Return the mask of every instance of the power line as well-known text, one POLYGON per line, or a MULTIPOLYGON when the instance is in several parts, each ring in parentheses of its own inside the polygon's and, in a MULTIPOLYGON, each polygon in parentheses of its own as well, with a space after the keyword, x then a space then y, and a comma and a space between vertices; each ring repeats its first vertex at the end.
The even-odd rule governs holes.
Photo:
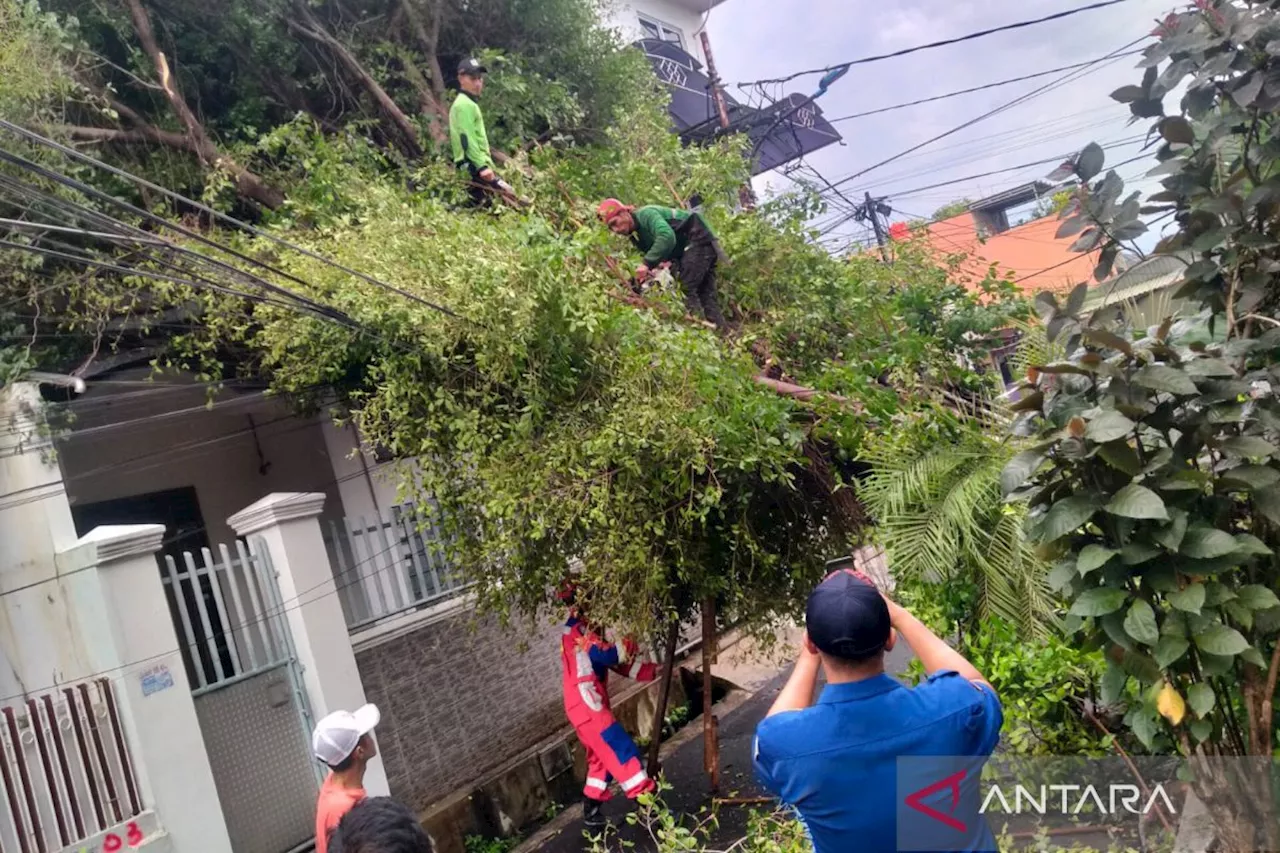
MULTIPOLYGON (((839 122, 876 115, 919 105, 930 103, 1033 79, 1053 74, 1085 67, 1109 57, 1102 58, 1069 65, 960 90, 944 94, 879 108, 835 118, 826 118, 827 122, 832 124, 839 122)), ((1141 50, 1132 50, 1114 56, 1118 58, 1140 54, 1141 50)))
POLYGON ((782 77, 740 83, 739 86, 761 86, 771 84, 789 82, 799 77, 814 74, 824 74, 840 68, 871 63, 936 48, 981 38, 997 33, 1024 28, 1065 18, 1085 12, 1116 5, 1128 0, 1102 0, 1085 6, 1067 10, 1039 18, 1023 21, 979 31, 962 36, 933 42, 883 54, 860 58, 827 66, 822 68, 804 70, 782 77))
MULTIPOLYGON (((172 200, 186 204, 236 229, 270 241, 456 319, 471 322, 455 312, 410 292, 353 269, 331 259, 222 213, 199 202, 106 163, 6 120, 0 118, 0 127, 38 144, 44 145, 67 156, 159 193, 172 200)), ((162 218, 68 178, 49 173, 29 161, 22 161, 25 167, 67 186, 78 184, 77 191, 122 206, 134 213, 154 221, 158 219, 168 227, 188 237, 286 277, 300 284, 307 284, 296 277, 212 241, 195 232, 167 221, 162 218)), ((0 158, 11 162, 24 159, 0 150, 0 158)))
MULTIPOLYGON (((996 175, 1054 163, 1061 163, 1065 158, 1061 156, 1030 162, 1019 165, 986 172, 915 188, 911 190, 889 194, 895 199, 912 196, 929 190, 953 185, 996 175)), ((1146 137, 1139 138, 1114 143, 1101 147, 1105 150, 1131 145, 1146 137)), ((1148 154, 1142 154, 1109 167, 1113 169, 1147 158, 1148 154)))
MULTIPOLYGON (((835 186, 840 186, 942 139, 959 132, 1000 113, 1008 110, 1063 84, 1080 72, 1076 71, 1033 90, 965 122, 872 165, 836 182, 835 186)), ((1125 45, 1100 59, 1096 59, 1087 64, 1086 68, 1094 67, 1100 62, 1114 59, 1120 54, 1148 37, 1145 35, 1125 45)))

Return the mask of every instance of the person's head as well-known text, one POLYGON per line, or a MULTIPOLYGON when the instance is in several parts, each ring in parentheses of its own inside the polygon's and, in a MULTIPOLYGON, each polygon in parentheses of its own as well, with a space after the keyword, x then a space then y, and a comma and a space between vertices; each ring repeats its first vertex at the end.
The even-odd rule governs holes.
POLYGON ((480 95, 483 91, 487 69, 480 61, 471 56, 462 60, 459 65, 457 71, 460 89, 470 95, 480 95))
POLYGON ((380 720, 380 712, 374 704, 366 704, 354 712, 340 711, 333 712, 319 721, 313 734, 312 745, 316 758, 336 772, 340 773, 355 770, 362 774, 369 761, 377 755, 377 749, 372 732, 380 720))
POLYGON ((616 199, 610 198, 602 201, 597 208, 597 214, 610 230, 617 234, 625 235, 631 233, 634 229, 633 207, 628 206, 616 199))
POLYGON ((847 568, 832 573, 810 592, 806 609, 806 643, 810 651, 821 655, 830 680, 852 680, 883 672, 885 652, 893 647, 897 637, 892 630, 888 605, 875 587, 864 577, 847 568))
POLYGON ((342 818, 329 840, 328 850, 334 853, 432 853, 431 842, 421 825, 408 808, 388 797, 365 798, 352 807, 342 818))

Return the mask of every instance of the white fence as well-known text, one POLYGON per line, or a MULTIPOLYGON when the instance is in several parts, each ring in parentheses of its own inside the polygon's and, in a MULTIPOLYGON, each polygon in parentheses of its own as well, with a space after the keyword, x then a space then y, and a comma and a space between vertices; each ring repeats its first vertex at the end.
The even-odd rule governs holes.
POLYGON ((291 658, 289 640, 279 618, 285 609, 270 575, 271 569, 265 553, 237 539, 234 553, 225 545, 219 546, 217 559, 209 548, 204 548, 198 558, 191 552, 182 552, 180 565, 174 557, 165 555, 163 580, 195 696, 231 681, 284 665, 291 658))
POLYGON ((137 817, 142 811, 139 789, 110 681, 106 678, 74 685, 28 699, 24 703, 0 707, 0 813, 0 850, 22 853, 44 853, 75 845, 137 817))
POLYGON ((349 630, 354 631, 391 616, 432 605, 460 593, 467 586, 447 562, 435 508, 420 511, 414 504, 403 504, 392 508, 380 516, 348 518, 327 524, 324 537, 349 630))

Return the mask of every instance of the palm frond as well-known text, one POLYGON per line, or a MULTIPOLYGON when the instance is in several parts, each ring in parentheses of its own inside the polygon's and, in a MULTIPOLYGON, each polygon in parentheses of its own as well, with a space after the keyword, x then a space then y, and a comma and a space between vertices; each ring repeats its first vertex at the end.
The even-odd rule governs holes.
POLYGON ((1000 443, 976 431, 955 444, 941 445, 914 457, 884 451, 868 458, 873 471, 859 487, 859 494, 874 518, 891 569, 899 579, 917 578, 937 584, 960 576, 978 585, 978 618, 997 616, 1015 623, 1030 636, 1043 636, 1054 622, 1054 604, 1045 580, 1047 570, 1024 537, 1022 509, 1004 504, 999 484, 1000 471, 1019 447, 1000 443))

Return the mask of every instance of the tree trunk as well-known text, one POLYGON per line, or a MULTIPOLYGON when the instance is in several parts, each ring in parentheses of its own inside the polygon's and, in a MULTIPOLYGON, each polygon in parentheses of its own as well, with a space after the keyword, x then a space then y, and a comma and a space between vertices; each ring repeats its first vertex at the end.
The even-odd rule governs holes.
POLYGON ((155 67, 160 86, 175 113, 185 128, 191 144, 190 148, 205 166, 224 170, 231 176, 239 194, 272 209, 278 208, 284 201, 283 193, 220 152, 210 138, 179 90, 164 53, 158 47, 149 16, 139 0, 125 0, 141 45, 155 67))
POLYGON ((714 703, 713 694, 712 665, 715 654, 716 632, 715 625, 716 615, 715 598, 707 595, 702 604, 702 635, 704 746, 704 766, 709 778, 711 791, 715 793, 719 790, 720 778, 720 761, 718 735, 718 721, 712 712, 714 703))
POLYGON ((352 76, 356 78, 374 101, 402 151, 411 158, 420 158, 422 154, 416 127, 389 95, 364 67, 350 49, 329 32, 315 17, 305 2, 295 2, 292 7, 296 16, 288 18, 285 22, 289 29, 328 48, 352 76))
POLYGON ((662 741, 662 730, 665 722, 675 668, 675 656, 679 635, 679 621, 673 621, 669 626, 664 649, 664 663, 659 701, 655 709, 651 729, 653 733, 649 747, 647 759, 647 772, 652 777, 656 777, 659 770, 659 758, 662 741))
POLYGON ((402 48, 400 58, 406 77, 418 95, 420 113, 428 118, 428 131, 434 143, 441 145, 448 139, 447 128, 447 113, 442 104, 436 97, 427 78, 416 65, 408 49, 402 48))

